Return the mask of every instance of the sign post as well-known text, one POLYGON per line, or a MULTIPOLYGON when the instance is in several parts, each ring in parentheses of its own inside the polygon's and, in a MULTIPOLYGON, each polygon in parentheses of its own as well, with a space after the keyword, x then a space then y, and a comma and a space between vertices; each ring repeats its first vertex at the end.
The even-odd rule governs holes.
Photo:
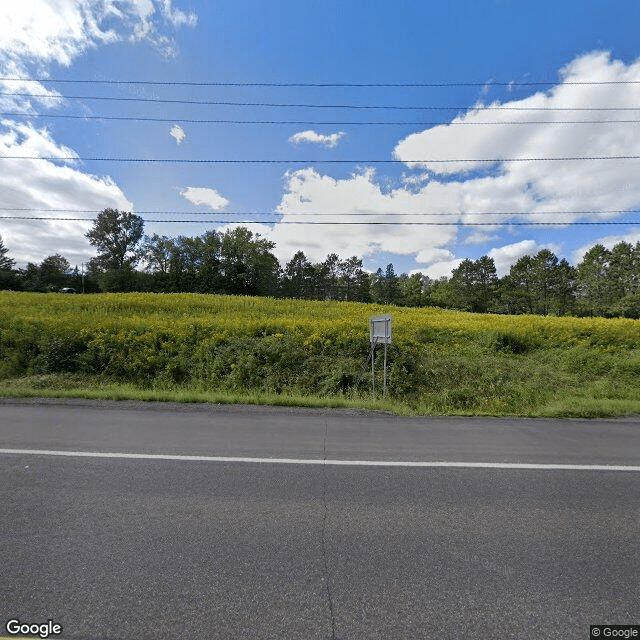
POLYGON ((383 381, 383 394, 386 395, 387 381, 386 371, 387 361, 387 345, 391 343, 391 334, 392 316, 389 314, 381 316, 375 316, 370 318, 370 336, 371 346, 372 368, 372 391, 375 399, 375 373, 374 369, 375 349, 378 343, 384 344, 384 358, 383 381))

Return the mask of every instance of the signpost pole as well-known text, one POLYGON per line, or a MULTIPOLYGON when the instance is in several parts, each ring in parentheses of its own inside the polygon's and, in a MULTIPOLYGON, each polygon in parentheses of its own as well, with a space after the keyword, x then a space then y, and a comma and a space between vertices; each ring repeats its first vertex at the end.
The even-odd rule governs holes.
POLYGON ((383 384, 383 395, 386 396, 387 382, 386 370, 387 364, 387 343, 385 340, 384 347, 384 363, 383 384))
POLYGON ((372 344, 372 394, 374 401, 375 399, 375 374, 374 370, 375 352, 376 341, 375 338, 372 344))
POLYGON ((375 398, 375 348, 379 340, 382 339, 384 343, 383 389, 383 395, 386 395, 387 387, 387 374, 386 370, 387 364, 387 346, 391 341, 391 325, 392 319, 391 315, 385 315, 370 318, 370 332, 371 350, 372 372, 372 390, 374 400, 375 398))

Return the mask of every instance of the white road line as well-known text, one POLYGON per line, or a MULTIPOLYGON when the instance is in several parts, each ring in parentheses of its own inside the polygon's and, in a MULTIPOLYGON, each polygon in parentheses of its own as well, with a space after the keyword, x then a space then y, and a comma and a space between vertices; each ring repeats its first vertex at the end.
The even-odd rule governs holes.
POLYGON ((522 463, 490 462, 411 461, 356 460, 268 458, 205 456, 162 454, 68 451, 19 449, 0 449, 0 454, 104 458, 206 462, 259 463, 312 465, 351 466, 406 467, 439 468, 472 468, 491 469, 556 470, 613 471, 631 471, 640 472, 640 466, 610 465, 595 464, 589 465, 566 464, 522 463))

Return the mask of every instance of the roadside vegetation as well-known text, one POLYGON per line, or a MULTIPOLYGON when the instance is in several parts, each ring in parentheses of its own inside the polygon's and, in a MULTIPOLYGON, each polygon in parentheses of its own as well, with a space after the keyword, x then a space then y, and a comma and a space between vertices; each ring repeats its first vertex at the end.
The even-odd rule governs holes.
POLYGON ((522 315, 476 314, 430 307, 415 308, 353 302, 288 300, 263 297, 186 294, 119 293, 87 295, 46 294, 0 291, 0 396, 68 396, 101 398, 254 403, 387 409, 402 414, 474 414, 540 416, 611 416, 640 412, 640 321, 629 319, 586 318, 522 315), (393 341, 388 350, 388 394, 382 399, 382 350, 379 346, 376 366, 378 398, 372 400, 370 367, 365 368, 369 348, 368 317, 383 313, 393 313, 393 341))

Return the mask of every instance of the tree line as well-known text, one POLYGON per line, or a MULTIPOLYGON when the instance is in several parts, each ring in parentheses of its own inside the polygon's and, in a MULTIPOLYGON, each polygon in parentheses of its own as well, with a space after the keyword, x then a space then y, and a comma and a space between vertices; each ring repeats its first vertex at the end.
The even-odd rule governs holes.
POLYGON ((0 237, 0 288, 30 291, 56 291, 66 288, 87 292, 119 292, 128 291, 213 293, 332 300, 349 300, 408 306, 435 306, 481 313, 640 317, 640 243, 620 242, 609 250, 599 243, 591 248, 576 267, 547 249, 520 258, 505 276, 498 277, 493 259, 487 255, 475 260, 466 259, 446 277, 435 280, 421 274, 396 274, 392 263, 372 274, 364 270, 362 260, 354 256, 344 259, 332 252, 321 262, 313 263, 300 250, 282 267, 273 253, 275 243, 241 226, 224 232, 208 231, 199 236, 144 236, 144 221, 134 214, 106 208, 98 216, 86 236, 99 253, 82 270, 71 266, 67 259, 58 254, 46 257, 40 264, 29 263, 25 269, 17 269, 0 237))

